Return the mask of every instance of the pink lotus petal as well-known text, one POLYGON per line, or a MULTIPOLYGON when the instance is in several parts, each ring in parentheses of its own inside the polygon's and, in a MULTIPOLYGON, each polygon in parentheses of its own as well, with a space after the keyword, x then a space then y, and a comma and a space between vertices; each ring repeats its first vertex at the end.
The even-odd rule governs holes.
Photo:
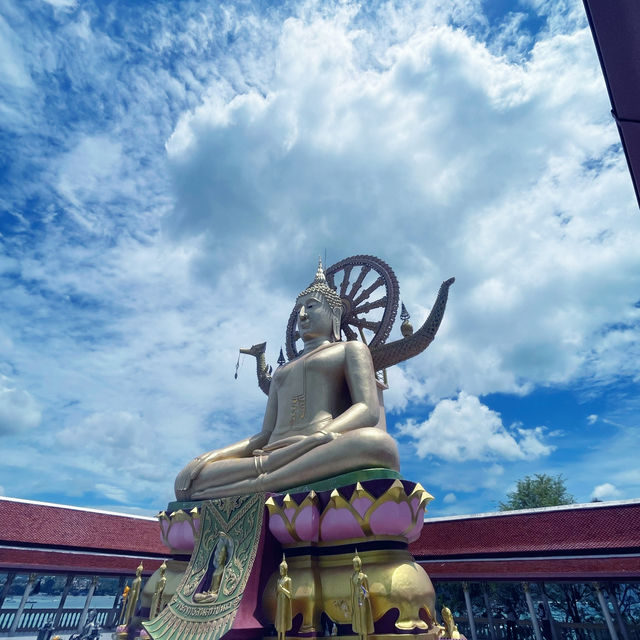
POLYGON ((323 541, 329 541, 345 539, 364 536, 364 532, 353 514, 348 509, 344 508, 337 509, 333 508, 329 508, 325 513, 321 524, 320 533, 320 539, 323 541))
POLYGON ((406 503, 385 502, 373 512, 370 518, 370 522, 371 530, 374 535, 401 535, 403 531, 411 525, 412 521, 412 514, 409 505, 406 503))
POLYGON ((306 505, 298 515, 295 521, 295 530, 298 537, 301 541, 312 541, 317 542, 319 538, 319 526, 320 522, 319 511, 317 507, 310 505, 306 505))
POLYGON ((269 516, 269 528, 271 532, 281 544, 288 544, 296 541, 288 531, 285 523, 280 514, 274 514, 269 516))

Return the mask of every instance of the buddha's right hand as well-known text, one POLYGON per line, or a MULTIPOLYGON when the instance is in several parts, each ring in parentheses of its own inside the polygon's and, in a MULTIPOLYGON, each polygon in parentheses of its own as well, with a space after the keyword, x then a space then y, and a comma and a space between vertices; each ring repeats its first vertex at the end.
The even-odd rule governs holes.
POLYGON ((226 457, 219 452, 212 452, 198 456, 190 461, 177 475, 174 486, 177 500, 189 500, 189 489, 192 483, 199 475, 202 470, 208 463, 223 459, 226 457))

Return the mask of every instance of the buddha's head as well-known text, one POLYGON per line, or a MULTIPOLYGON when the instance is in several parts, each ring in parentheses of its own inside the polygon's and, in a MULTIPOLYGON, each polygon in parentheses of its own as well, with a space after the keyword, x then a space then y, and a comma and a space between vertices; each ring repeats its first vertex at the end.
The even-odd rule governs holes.
POLYGON ((283 558, 281 562, 279 567, 280 575, 283 577, 287 575, 288 567, 284 554, 283 553, 283 558))
POLYGON ((339 294, 328 285, 320 260, 314 281, 303 291, 298 295, 296 303, 299 307, 298 318, 298 330, 301 337, 305 341, 313 338, 324 337, 336 341, 340 341, 340 326, 342 310, 342 305, 339 294))
POLYGON ((362 563, 360 558, 356 550, 356 554, 353 559, 353 567, 355 571, 360 571, 362 567, 362 563))

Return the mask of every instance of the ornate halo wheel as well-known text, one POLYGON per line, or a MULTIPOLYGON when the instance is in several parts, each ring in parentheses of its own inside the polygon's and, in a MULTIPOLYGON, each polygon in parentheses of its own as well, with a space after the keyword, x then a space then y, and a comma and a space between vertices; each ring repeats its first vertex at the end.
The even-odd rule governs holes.
MULTIPOLYGON (((329 285, 337 291, 340 296, 343 308, 341 326, 342 340, 362 340, 371 347, 378 346, 386 341, 393 325, 398 308, 399 294, 399 287, 395 274, 385 262, 373 256, 359 255, 343 259, 325 270, 325 274, 329 285)), ((286 344, 287 355, 289 360, 298 356, 301 343, 296 328, 298 309, 297 304, 292 311, 287 325, 286 344)))

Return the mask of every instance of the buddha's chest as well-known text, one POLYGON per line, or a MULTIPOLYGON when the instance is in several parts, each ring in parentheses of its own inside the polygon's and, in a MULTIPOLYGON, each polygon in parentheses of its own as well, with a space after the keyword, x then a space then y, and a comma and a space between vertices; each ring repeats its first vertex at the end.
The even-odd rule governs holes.
POLYGON ((300 357, 277 370, 272 383, 276 385, 278 401, 278 424, 282 426, 286 424, 293 426, 300 425, 322 410, 331 414, 344 382, 344 362, 340 345, 332 345, 331 347, 300 357))

